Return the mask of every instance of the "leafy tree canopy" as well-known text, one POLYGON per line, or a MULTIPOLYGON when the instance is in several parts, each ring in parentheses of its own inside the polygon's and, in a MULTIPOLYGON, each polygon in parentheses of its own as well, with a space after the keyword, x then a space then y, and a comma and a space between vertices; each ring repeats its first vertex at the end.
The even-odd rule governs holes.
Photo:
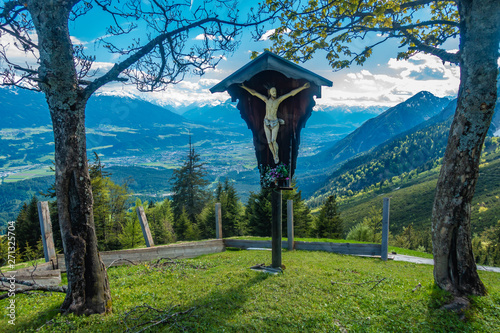
POLYGON ((363 64, 372 54, 374 48, 388 40, 397 38, 404 49, 398 53, 398 59, 407 59, 412 55, 420 51, 436 55, 446 62, 459 63, 458 53, 450 53, 440 47, 449 39, 459 36, 459 15, 455 1, 418 0, 414 1, 402 0, 321 0, 301 1, 287 0, 283 1, 267 0, 268 10, 281 12, 278 18, 280 25, 269 38, 274 44, 271 50, 297 62, 309 61, 318 50, 326 50, 326 57, 333 69, 340 69, 348 67, 352 64, 363 64), (359 40, 365 40, 368 45, 358 49, 353 42, 359 40))

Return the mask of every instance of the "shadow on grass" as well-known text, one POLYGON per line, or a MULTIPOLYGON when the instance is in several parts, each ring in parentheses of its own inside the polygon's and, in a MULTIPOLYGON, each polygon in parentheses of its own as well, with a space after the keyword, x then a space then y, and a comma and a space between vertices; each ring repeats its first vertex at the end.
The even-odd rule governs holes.
POLYGON ((473 313, 477 310, 472 303, 471 307, 465 311, 456 311, 443 309, 443 306, 452 302, 454 298, 452 294, 439 288, 435 285, 433 285, 429 295, 427 316, 426 317, 428 328, 434 332, 476 332, 477 330, 473 324, 473 313))
MULTIPOLYGON (((63 301, 61 298, 61 301, 56 301, 50 306, 42 308, 34 307, 28 311, 25 309, 17 307, 16 315, 15 326, 8 327, 6 322, 0 326, 0 332, 25 332, 43 326, 60 313, 60 307, 63 301)), ((50 294, 39 293, 35 294, 31 294, 28 296, 22 296, 23 298, 32 297, 49 297, 50 294)), ((25 300, 18 296, 16 298, 16 305, 24 301, 25 300)))
POLYGON ((244 306, 255 294, 251 287, 269 278, 270 274, 260 273, 247 281, 231 288, 221 288, 212 292, 205 297, 194 300, 191 304, 186 306, 188 308, 195 308, 191 315, 177 325, 179 330, 196 331, 207 331, 220 332, 224 327, 227 331, 227 328, 234 325, 239 326, 236 321, 237 317, 237 312, 241 310, 244 306))

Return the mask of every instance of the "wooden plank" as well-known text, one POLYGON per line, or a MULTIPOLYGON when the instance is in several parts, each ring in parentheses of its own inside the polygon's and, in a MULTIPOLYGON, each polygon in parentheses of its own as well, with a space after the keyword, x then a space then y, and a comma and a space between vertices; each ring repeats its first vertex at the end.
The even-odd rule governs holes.
POLYGON ((390 198, 387 197, 383 199, 383 210, 382 231, 381 253, 381 258, 384 262, 388 260, 388 244, 389 226, 390 204, 390 198))
POLYGON ((380 255, 381 244, 364 244, 342 243, 320 242, 305 242, 295 241, 295 249, 299 250, 316 251, 323 251, 337 253, 341 254, 358 255, 380 255))
POLYGON ((33 271, 33 267, 32 269, 25 269, 16 271, 15 274, 16 279, 24 281, 29 281, 37 283, 43 285, 57 285, 61 283, 61 271, 57 269, 58 270, 47 270, 39 271, 37 270, 33 271))
POLYGON ((53 259, 56 255, 55 246, 54 244, 52 228, 49 209, 47 201, 39 201, 37 205, 38 207, 39 220, 40 224, 43 245, 44 249, 44 253, 45 261, 49 262, 52 257, 53 259))
POLYGON ((293 209, 293 200, 287 200, 287 248, 290 250, 294 250, 294 230, 293 209))
POLYGON ((270 240, 265 240, 261 241, 257 240, 246 240, 228 239, 224 239, 224 245, 227 247, 232 247, 244 249, 253 248, 272 248, 272 245, 270 240))
POLYGON ((154 245, 153 239, 150 230, 146 215, 143 207, 141 206, 135 208, 138 216, 141 227, 146 244, 147 247, 153 247, 154 245))
POLYGON ((216 237, 217 239, 221 239, 223 238, 222 229, 222 220, 221 207, 221 203, 216 203, 215 205, 216 231, 216 237))
MULTIPOLYGON (((130 261, 137 263, 156 260, 163 258, 179 259, 184 258, 193 258, 202 255, 217 253, 223 252, 225 248, 222 240, 209 240, 205 241, 185 243, 181 244, 174 244, 157 246, 149 248, 131 249, 112 251, 103 251, 99 253, 106 267, 113 263, 113 266, 124 265, 130 264, 130 261)), ((66 271, 63 255, 58 255, 58 267, 64 272, 66 271)))

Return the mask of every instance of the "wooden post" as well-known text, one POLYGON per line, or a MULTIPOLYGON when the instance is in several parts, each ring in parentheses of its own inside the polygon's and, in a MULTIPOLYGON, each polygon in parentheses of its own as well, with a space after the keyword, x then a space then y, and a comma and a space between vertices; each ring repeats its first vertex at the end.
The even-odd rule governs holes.
POLYGON ((216 203, 215 206, 215 212, 216 232, 216 239, 221 239, 223 238, 222 231, 222 222, 221 207, 221 203, 216 203))
POLYGON ((51 258, 56 257, 56 253, 55 248, 53 237, 52 228, 49 209, 47 201, 39 201, 37 205, 38 207, 39 220, 41 229, 42 240, 44 249, 45 262, 49 262, 51 258))
POLYGON ((274 268, 281 268, 282 264, 282 196, 281 189, 274 189, 272 192, 272 265, 270 265, 274 268))
POLYGON ((389 260, 388 259, 388 242, 389 230, 390 202, 390 198, 384 198, 383 201, 383 210, 382 231, 381 253, 381 259, 385 261, 389 260))
POLYGON ((147 247, 153 247, 154 245, 153 239, 150 230, 148 222, 145 213, 144 208, 141 206, 137 207, 136 208, 136 209, 139 220, 143 234, 146 244, 147 247))
POLYGON ((287 232, 288 250, 290 251, 294 250, 294 230, 293 209, 293 200, 287 200, 287 232))

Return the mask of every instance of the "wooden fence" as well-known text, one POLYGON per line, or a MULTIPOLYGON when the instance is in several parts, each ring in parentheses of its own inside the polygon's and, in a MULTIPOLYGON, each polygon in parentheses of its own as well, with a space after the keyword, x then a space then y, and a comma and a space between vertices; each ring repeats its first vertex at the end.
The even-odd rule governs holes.
MULTIPOLYGON (((121 250, 99 252, 106 267, 157 260, 163 258, 193 258, 201 255, 217 253, 225 251, 226 247, 232 247, 244 249, 255 248, 272 248, 272 241, 222 239, 222 224, 220 203, 216 207, 216 229, 217 239, 195 242, 157 246, 153 243, 146 217, 142 208, 137 210, 144 236, 147 242, 147 248, 121 250)), ((287 210, 288 216, 288 242, 281 243, 283 248, 288 248, 307 251, 324 251, 342 254, 372 256, 380 256, 383 260, 387 260, 387 245, 389 218, 389 198, 384 198, 384 205, 382 235, 382 244, 369 244, 293 241, 293 203, 289 201, 287 210)), ((52 268, 58 273, 67 271, 63 255, 58 253, 57 258, 52 258, 55 251, 52 239, 50 218, 48 212, 48 205, 44 203, 38 207, 45 212, 39 216, 42 232, 48 240, 44 245, 45 255, 47 263, 43 271, 48 272, 52 268)), ((54 272, 50 272, 48 278, 53 279, 54 272)), ((43 272, 39 272, 38 278, 43 279, 43 272)))
MULTIPOLYGON (((177 259, 184 258, 191 258, 207 254, 219 253, 225 251, 225 247, 222 240, 208 240, 204 241, 177 244, 165 245, 151 247, 111 251, 101 251, 100 255, 106 267, 130 264, 130 262, 137 263, 156 260, 163 258, 177 259)), ((65 259, 63 254, 57 254, 57 266, 62 272, 66 271, 65 259)))

